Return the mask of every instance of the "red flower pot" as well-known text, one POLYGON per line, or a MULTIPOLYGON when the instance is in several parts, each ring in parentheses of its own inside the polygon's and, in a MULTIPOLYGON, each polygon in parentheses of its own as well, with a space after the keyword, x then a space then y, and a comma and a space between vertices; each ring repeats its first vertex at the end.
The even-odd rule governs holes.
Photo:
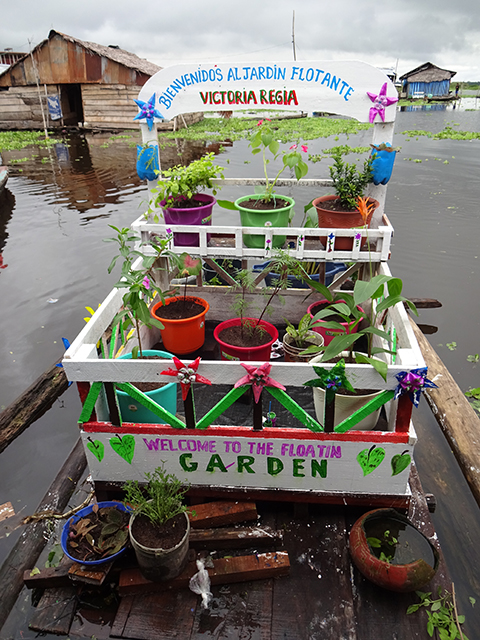
MULTIPOLYGON (((322 335, 324 339, 324 345, 327 346, 336 335, 343 333, 340 329, 327 329, 322 326, 322 322, 332 321, 326 318, 325 320, 319 320, 317 324, 311 329, 322 335)), ((329 302, 318 301, 313 303, 307 308, 307 312, 309 313, 311 318, 322 309, 323 306, 330 304, 329 302)), ((349 334, 352 333, 357 333, 361 318, 348 323, 346 322, 339 322, 345 328, 345 332, 349 334)), ((358 310, 363 313, 363 309, 359 306, 356 306, 358 310)), ((341 303, 345 301, 337 301, 341 303)))
MULTIPOLYGON (((229 344, 223 341, 218 335, 225 329, 235 326, 240 326, 241 322, 241 318, 235 318, 220 323, 214 330, 214 337, 220 346, 221 356, 221 360, 252 361, 270 361, 271 346, 278 338, 278 330, 271 324, 261 319, 260 325, 270 336, 268 343, 259 346, 249 347, 242 347, 229 344)), ((243 318, 244 322, 249 321, 256 323, 258 319, 254 318, 243 318)))

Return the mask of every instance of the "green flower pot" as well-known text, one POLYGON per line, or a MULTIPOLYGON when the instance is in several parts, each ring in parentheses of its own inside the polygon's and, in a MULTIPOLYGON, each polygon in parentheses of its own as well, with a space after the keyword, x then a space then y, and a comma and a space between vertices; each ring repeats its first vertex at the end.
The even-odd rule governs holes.
MULTIPOLYGON (((252 199, 257 200, 263 199, 261 194, 243 196, 235 201, 235 205, 240 213, 241 225, 244 227, 263 227, 267 226, 280 227, 287 227, 289 223, 290 214, 295 204, 294 200, 287 196, 277 196, 289 202, 288 206, 280 209, 264 210, 256 210, 243 207, 241 203, 252 199)), ((265 236, 261 235, 243 234, 243 241, 246 247, 251 248, 264 248, 265 244, 265 236)), ((275 235, 273 239, 272 246, 274 248, 282 247, 286 240, 286 236, 275 235)))

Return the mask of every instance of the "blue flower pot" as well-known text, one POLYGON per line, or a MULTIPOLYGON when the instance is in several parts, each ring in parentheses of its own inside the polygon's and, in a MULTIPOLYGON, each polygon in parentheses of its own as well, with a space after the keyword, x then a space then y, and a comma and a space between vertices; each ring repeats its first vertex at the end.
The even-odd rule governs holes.
MULTIPOLYGON (((160 418, 136 400, 123 391, 117 389, 116 391, 122 418, 125 422, 137 423, 156 424, 159 422, 160 418)), ((165 385, 159 388, 145 393, 147 396, 175 416, 177 409, 177 386, 176 381, 165 385)), ((167 352, 156 350, 143 350, 143 354, 147 356, 157 356, 160 358, 172 359, 173 355, 167 352)), ((121 359, 131 359, 133 354, 129 353, 118 357, 121 359)), ((162 370, 170 367, 166 363, 162 370)))
MULTIPOLYGON (((121 555, 127 549, 127 542, 125 545, 120 551, 114 554, 98 560, 86 561, 81 561, 68 553, 67 548, 67 541, 70 528, 70 525, 75 523, 82 518, 89 515, 92 511, 94 505, 92 504, 80 510, 66 522, 62 530, 61 539, 61 546, 65 555, 72 560, 82 565, 89 566, 99 565, 111 561, 121 555)), ((131 509, 122 503, 111 501, 98 502, 99 508, 108 507, 115 507, 124 512, 131 513, 131 509)))

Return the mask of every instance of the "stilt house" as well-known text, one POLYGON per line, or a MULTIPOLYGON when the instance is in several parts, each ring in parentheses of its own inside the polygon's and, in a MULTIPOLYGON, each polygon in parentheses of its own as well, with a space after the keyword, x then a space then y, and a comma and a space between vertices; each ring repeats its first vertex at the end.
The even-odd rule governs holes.
POLYGON ((403 75, 399 79, 402 83, 402 93, 407 97, 442 96, 448 96, 450 89, 450 84, 451 78, 457 73, 454 71, 442 69, 431 63, 427 62, 403 75))
MULTIPOLYGON (((49 128, 70 125, 94 129, 122 129, 139 127, 132 120, 139 111, 133 100, 138 96, 139 89, 160 67, 116 46, 105 46, 80 40, 52 30, 47 39, 35 47, 32 52, 15 61, 7 70, 0 74, 0 129, 39 129, 44 127, 43 116, 49 128)), ((180 118, 179 126, 184 125, 184 119, 180 118)), ((193 121, 190 115, 187 122, 193 121)))

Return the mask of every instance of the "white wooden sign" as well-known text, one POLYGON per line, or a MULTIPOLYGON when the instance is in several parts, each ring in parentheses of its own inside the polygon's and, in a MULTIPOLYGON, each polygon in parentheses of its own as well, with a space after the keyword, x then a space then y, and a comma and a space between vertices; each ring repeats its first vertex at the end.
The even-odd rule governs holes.
POLYGON ((123 482, 130 479, 144 481, 146 472, 151 472, 163 463, 166 469, 182 480, 196 486, 271 489, 302 491, 405 495, 408 491, 408 480, 416 437, 412 426, 408 434, 361 432, 347 434, 335 434, 313 433, 305 429, 269 428, 259 432, 243 427, 211 427, 205 430, 182 430, 147 425, 116 428, 109 425, 102 429, 99 423, 85 424, 82 436, 93 481, 123 482))
MULTIPOLYGON (((361 122, 369 122, 369 115, 376 96, 398 99, 398 93, 392 82, 381 70, 360 61, 309 61, 305 62, 270 62, 183 64, 165 68, 153 75, 142 88, 139 94, 139 100, 148 103, 154 95, 153 103, 158 113, 165 119, 169 120, 182 113, 201 111, 233 111, 257 109, 269 110, 322 111, 349 116, 361 122)), ((374 122, 394 122, 396 109, 393 103, 382 109, 383 119, 379 114, 374 122)))

